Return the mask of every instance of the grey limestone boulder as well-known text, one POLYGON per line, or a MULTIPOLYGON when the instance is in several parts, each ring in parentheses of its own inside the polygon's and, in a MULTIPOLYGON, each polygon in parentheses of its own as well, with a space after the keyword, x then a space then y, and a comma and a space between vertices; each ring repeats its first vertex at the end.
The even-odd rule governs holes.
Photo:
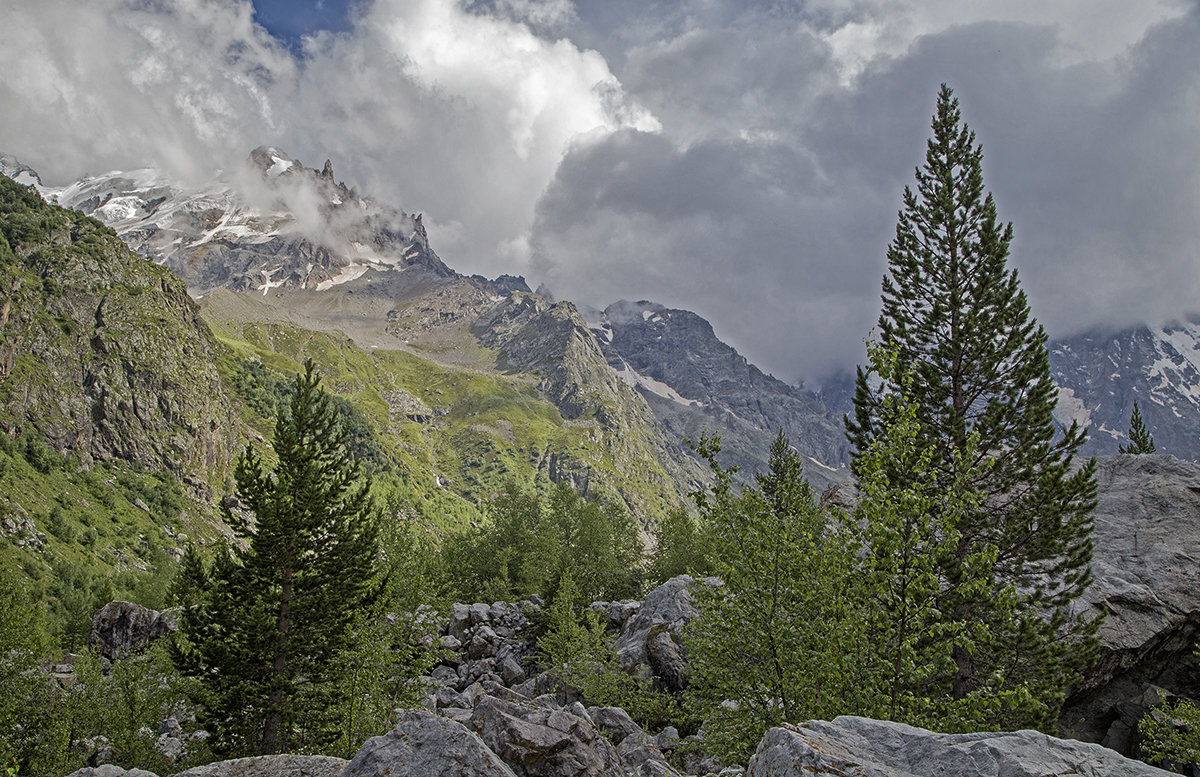
POLYGON ((643 668, 653 674, 660 688, 677 691, 686 687, 686 658, 682 646, 683 629, 690 620, 700 614, 694 604, 691 589, 696 584, 712 585, 717 583, 716 578, 695 579, 685 574, 667 581, 649 593, 643 603, 629 619, 614 646, 618 660, 625 669, 634 671, 643 668))
POLYGON ((443 718, 422 710, 412 710, 405 713, 391 732, 368 740, 339 774, 343 777, 514 777, 514 773, 478 736, 461 723, 443 718))
POLYGON ((970 777, 986 775, 1008 777, 1046 777, 1050 775, 1076 775, 1092 777, 1167 777, 1170 773, 1124 757, 1100 745, 1061 739, 1031 731, 946 735, 901 724, 854 717, 840 717, 831 722, 815 721, 768 730, 750 762, 746 777, 970 777))
POLYGON ((614 747, 599 734, 582 705, 577 702, 565 708, 558 706, 549 696, 521 702, 514 693, 512 699, 503 699, 492 696, 484 697, 475 707, 470 724, 488 746, 502 758, 519 777, 624 777, 620 759, 614 747))
POLYGON ((625 710, 619 707, 588 707, 587 712, 596 727, 613 742, 618 743, 634 733, 644 733, 640 726, 634 721, 625 710))
POLYGON ((111 764, 106 764, 95 767, 86 767, 71 773, 68 777, 158 777, 153 773, 139 769, 132 769, 128 770, 111 764))
POLYGON ((161 613, 131 602, 113 601, 105 605, 94 615, 88 639, 89 646, 98 650, 106 657, 112 660, 132 650, 140 649, 154 640, 178 630, 172 613, 161 613))
POLYGON ((193 768, 176 774, 171 777, 338 777, 347 763, 346 759, 324 756, 279 754, 227 760, 193 768))
POLYGON ((1097 458, 1098 504, 1094 514, 1093 584, 1078 603, 1078 611, 1087 618, 1104 612, 1100 658, 1070 693, 1059 722, 1064 735, 1104 744, 1127 754, 1137 753, 1133 729, 1148 699, 1157 699, 1159 694, 1146 694, 1151 685, 1181 696, 1200 698, 1200 676, 1193 650, 1200 637, 1200 489, 1200 465, 1165 455, 1125 455, 1097 458))

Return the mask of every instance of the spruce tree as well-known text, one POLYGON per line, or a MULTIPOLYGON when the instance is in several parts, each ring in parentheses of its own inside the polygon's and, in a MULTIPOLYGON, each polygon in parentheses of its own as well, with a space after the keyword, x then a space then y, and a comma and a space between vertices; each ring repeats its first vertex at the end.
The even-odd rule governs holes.
MULTIPOLYGON (((962 117, 950 89, 942 85, 924 165, 916 170, 916 191, 906 187, 884 279, 877 339, 912 376, 911 397, 930 465, 918 486, 932 493, 959 486, 978 496, 978 503, 958 523, 957 549, 942 565, 941 608, 958 619, 979 618, 988 637, 953 646, 952 696, 959 700, 988 684, 1022 685, 1040 701, 1041 712, 1024 723, 1045 726, 1055 718, 1063 689, 1083 662, 1092 658, 1096 624, 1069 623, 1068 606, 1090 584, 1091 512, 1095 502, 1095 465, 1091 460, 1075 468, 1074 457, 1086 436, 1076 423, 1061 431, 1051 416, 1058 392, 1050 376, 1044 329, 1033 318, 1015 271, 1006 266, 1013 226, 998 222, 994 200, 983 188, 982 151, 962 117), (998 619, 977 587, 961 586, 962 568, 978 547, 994 546, 993 575, 997 585, 1021 592, 1012 617, 998 619), (1070 631, 1076 641, 1068 647, 1062 636, 1070 631)), ((889 431, 882 413, 888 396, 898 392, 896 384, 859 368, 852 417, 846 419, 847 435, 854 448, 853 468, 861 476, 863 453, 889 431)), ((903 486, 907 473, 896 469, 888 474, 903 486)))
POLYGON ((1119 453, 1137 455, 1155 453, 1155 446, 1153 439, 1145 425, 1137 402, 1135 401, 1132 410, 1129 433, 1130 444, 1126 446, 1119 446, 1119 453))
POLYGON ((175 657, 184 669, 203 680, 207 727, 213 732, 217 751, 227 755, 264 754, 321 747, 337 735, 328 725, 334 659, 346 644, 354 618, 378 596, 379 584, 372 569, 378 557, 377 514, 365 484, 359 483, 359 469, 329 396, 321 390, 311 360, 297 379, 288 412, 278 415, 273 441, 277 463, 268 465, 249 445, 235 467, 237 499, 244 507, 237 516, 226 506, 226 519, 247 544, 217 556, 208 573, 213 585, 201 603, 185 610, 181 623, 185 642, 175 657))

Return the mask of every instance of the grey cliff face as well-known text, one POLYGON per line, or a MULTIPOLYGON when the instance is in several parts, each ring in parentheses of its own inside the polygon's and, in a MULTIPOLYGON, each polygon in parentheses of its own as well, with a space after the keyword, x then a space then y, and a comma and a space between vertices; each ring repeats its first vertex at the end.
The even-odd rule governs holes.
POLYGON ((1098 459, 1099 498, 1094 517, 1094 582, 1079 603, 1079 614, 1089 618, 1104 613, 1100 658, 1068 697, 1059 725, 1070 736, 1101 743, 1128 755, 1138 752, 1135 731, 1138 719, 1159 697, 1173 694, 1200 699, 1200 670, 1193 652, 1200 636, 1200 571, 1195 560, 1200 556, 1200 465, 1165 455, 1124 455, 1098 459))
POLYGON ((609 306, 593 329, 610 365, 643 394, 664 426, 676 436, 697 439, 704 428, 722 434, 722 464, 736 466, 748 473, 763 470, 771 442, 780 430, 802 455, 808 457, 806 474, 819 490, 844 478, 846 472, 837 470, 849 457, 840 414, 830 411, 814 394, 763 373, 729 345, 718 339, 710 323, 693 312, 668 308, 653 302, 619 302, 609 306))
POLYGON ((1049 344, 1052 374, 1062 390, 1057 417, 1063 423, 1073 419, 1089 427, 1089 441, 1083 453, 1097 455, 1114 454, 1120 444, 1127 444, 1131 412, 1135 401, 1155 442, 1157 451, 1196 461, 1200 459, 1200 319, 1194 318, 1161 327, 1136 327, 1113 334, 1087 334, 1049 344))

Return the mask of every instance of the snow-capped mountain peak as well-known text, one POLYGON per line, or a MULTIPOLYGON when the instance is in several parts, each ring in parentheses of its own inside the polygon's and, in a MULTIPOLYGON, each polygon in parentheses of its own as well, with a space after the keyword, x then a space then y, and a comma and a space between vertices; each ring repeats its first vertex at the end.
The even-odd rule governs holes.
POLYGON ((177 271, 196 294, 218 287, 259 290, 264 294, 281 287, 323 291, 355 281, 372 272, 404 271, 412 268, 444 279, 455 275, 430 248, 420 216, 378 204, 335 180, 331 161, 320 171, 308 168, 275 147, 262 146, 253 150, 242 168, 219 173, 202 185, 184 189, 153 168, 119 171, 88 177, 60 188, 45 187, 36 172, 9 156, 0 157, 0 170, 16 180, 34 185, 48 201, 86 213, 111 227, 136 251, 177 271))

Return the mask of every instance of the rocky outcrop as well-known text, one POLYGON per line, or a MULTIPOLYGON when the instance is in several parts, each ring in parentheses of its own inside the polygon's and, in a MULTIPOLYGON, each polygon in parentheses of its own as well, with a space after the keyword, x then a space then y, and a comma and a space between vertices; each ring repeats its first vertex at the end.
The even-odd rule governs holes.
MULTIPOLYGON (((659 514, 663 508, 685 503, 685 483, 702 481, 706 473, 686 454, 675 435, 663 429, 643 397, 626 384, 606 361, 598 342, 574 305, 568 302, 552 303, 535 294, 515 292, 484 312, 471 328, 481 345, 497 350, 497 368, 506 373, 529 373, 539 378, 538 387, 569 424, 594 430, 595 441, 602 443, 617 472, 600 485, 616 485, 636 515, 659 514), (635 477, 648 478, 658 484, 653 493, 631 494, 619 481, 635 477)), ((589 460, 573 456, 552 458, 547 462, 552 480, 565 481, 586 494, 592 486, 591 479, 606 477, 589 460)))
POLYGON ((1166 777, 1170 773, 1124 757, 1099 745, 1055 738, 1033 731, 997 733, 939 734, 906 725, 854 717, 839 717, 831 722, 817 721, 771 729, 764 737, 750 763, 746 777, 914 777, 996 775, 1007 777, 1044 777, 1048 775, 1120 775, 1124 777, 1166 777))
POLYGON ((341 773, 341 777, 382 777, 386 775, 437 775, 441 777, 514 777, 513 771, 473 732, 460 723, 443 718, 424 710, 410 710, 402 715, 392 732, 368 740, 341 773))
POLYGON ((577 702, 567 707, 560 707, 549 696, 527 701, 514 695, 506 699, 490 696, 483 697, 476 706, 469 723, 487 745, 507 763, 519 777, 617 777, 622 774, 621 761, 614 747, 597 732, 585 709, 577 702))
POLYGON ((153 640, 178 631, 174 617, 168 613, 161 613, 131 602, 113 601, 105 605, 94 615, 87 643, 111 661, 142 648, 153 640))
POLYGON ((1067 735, 1101 743, 1127 754, 1137 753, 1133 727, 1149 705, 1166 693, 1200 699, 1200 673, 1193 651, 1200 637, 1200 470, 1200 465, 1163 455, 1127 455, 1098 458, 1099 503, 1095 511, 1093 583, 1078 607, 1086 617, 1104 613, 1100 659, 1073 691, 1064 708, 1060 726, 1067 735))
MULTIPOLYGON (((514 604, 496 603, 455 604, 441 629, 442 663, 426 678, 428 687, 427 706, 445 718, 466 724, 519 775, 554 777, 572 775, 639 775, 643 777, 673 777, 677 774, 664 757, 662 747, 677 748, 679 735, 672 729, 655 736, 642 730, 623 709, 611 707, 583 708, 577 693, 552 671, 538 673, 532 642, 531 620, 541 608, 541 602, 525 601, 514 604)), ((592 607, 616 634, 630 634, 628 641, 633 655, 653 660, 652 633, 669 634, 668 628, 680 629, 689 615, 686 590, 692 579, 677 578, 649 594, 649 616, 633 630, 643 604, 631 601, 594 603, 592 607)), ((649 663, 639 668, 650 672, 649 663)))
POLYGON ((0 209, 0 233, 7 243, 0 253, 0 430, 12 435, 31 428, 57 448, 74 450, 82 459, 123 459, 149 470, 169 469, 177 474, 203 478, 224 471, 236 446, 236 424, 216 366, 218 347, 177 276, 131 252, 109 229, 83 215, 46 204, 33 192, 0 175, 3 205, 0 209))
POLYGON ((336 777, 341 774, 348 761, 344 759, 327 756, 312 756, 281 754, 236 759, 218 762, 194 768, 172 775, 172 777, 336 777))
POLYGON ((485 346, 499 348, 502 366, 515 371, 534 373, 544 377, 542 388, 566 418, 575 418, 587 412, 612 412, 610 407, 626 389, 617 376, 608 366, 595 339, 574 306, 567 302, 551 304, 538 295, 518 292, 499 302, 476 322, 474 331, 485 346))
POLYGON ((692 586, 719 584, 715 578, 697 579, 684 575, 670 580, 650 592, 644 601, 621 631, 614 645, 618 661, 629 671, 653 676, 657 687, 664 690, 679 691, 686 687, 687 669, 683 640, 683 631, 687 623, 699 613, 693 602, 692 586))

